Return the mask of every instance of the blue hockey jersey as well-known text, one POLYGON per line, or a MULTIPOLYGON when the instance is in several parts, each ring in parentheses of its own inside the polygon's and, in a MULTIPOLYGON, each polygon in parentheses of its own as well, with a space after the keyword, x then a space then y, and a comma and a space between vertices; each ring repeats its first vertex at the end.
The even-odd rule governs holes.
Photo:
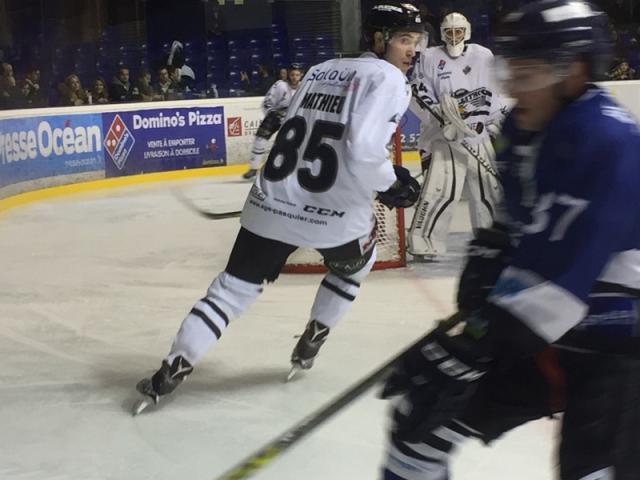
POLYGON ((501 221, 508 225, 515 247, 511 262, 501 275, 488 301, 521 322, 538 337, 548 343, 556 342, 567 334, 582 331, 606 337, 625 337, 638 335, 638 300, 640 296, 640 131, 635 119, 603 90, 593 85, 582 97, 563 108, 541 133, 519 131, 512 116, 507 117, 498 149, 497 161, 505 191, 505 203, 501 221))

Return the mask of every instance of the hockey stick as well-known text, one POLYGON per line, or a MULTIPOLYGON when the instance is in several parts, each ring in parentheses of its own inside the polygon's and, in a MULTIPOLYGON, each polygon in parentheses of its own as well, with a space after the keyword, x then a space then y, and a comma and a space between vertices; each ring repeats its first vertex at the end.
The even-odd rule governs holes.
POLYGON ((240 217, 242 211, 216 212, 212 212, 204 210, 195 205, 182 191, 178 189, 171 190, 175 197, 185 206, 192 211, 205 218, 212 220, 219 220, 223 219, 240 217))
MULTIPOLYGON (((423 100, 419 97, 416 85, 412 85, 412 91, 413 97, 420 108, 427 111, 439 122, 441 128, 445 123, 443 117, 439 114, 423 100)), ((463 140, 461 143, 462 147, 473 157, 477 160, 480 165, 492 176, 499 180, 499 176, 497 171, 484 159, 471 149, 471 147, 463 140)))
MULTIPOLYGON (((304 437, 356 399, 385 377, 402 356, 421 342, 422 338, 409 347, 332 401, 320 409, 309 415, 298 423, 269 442, 253 454, 249 456, 234 467, 216 478, 215 480, 241 480, 249 478, 271 463, 304 437)), ((439 322, 437 327, 448 331, 460 323, 463 317, 462 313, 458 312, 448 318, 439 322)))

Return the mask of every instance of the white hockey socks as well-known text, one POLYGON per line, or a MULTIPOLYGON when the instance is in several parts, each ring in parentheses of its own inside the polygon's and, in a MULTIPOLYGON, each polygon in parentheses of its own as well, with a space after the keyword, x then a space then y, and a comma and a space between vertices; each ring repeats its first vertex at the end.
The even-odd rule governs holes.
POLYGON ((376 260, 376 252, 375 247, 371 257, 367 263, 358 271, 350 275, 339 276, 332 272, 327 273, 323 279, 316 295, 311 311, 311 320, 315 320, 328 327, 333 328, 339 321, 350 307, 353 301, 356 297, 362 280, 367 276, 376 260))
POLYGON ((262 286, 244 281, 225 272, 221 272, 214 280, 210 286, 205 297, 198 301, 184 320, 173 342, 170 353, 166 359, 170 365, 176 356, 183 356, 191 365, 195 365, 211 346, 219 340, 224 330, 232 319, 244 312, 257 298, 263 290, 262 286))

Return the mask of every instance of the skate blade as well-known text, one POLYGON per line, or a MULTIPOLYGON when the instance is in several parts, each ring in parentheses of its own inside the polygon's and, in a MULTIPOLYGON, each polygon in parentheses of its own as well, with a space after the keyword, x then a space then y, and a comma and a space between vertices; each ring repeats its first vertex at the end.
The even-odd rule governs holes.
POLYGON ((298 372, 302 370, 302 368, 300 366, 296 365, 292 365, 292 366, 285 380, 285 383, 290 381, 295 377, 298 372))
POLYGON ((132 413, 134 417, 135 416, 136 416, 143 412, 149 406, 154 404, 153 400, 149 398, 143 398, 139 400, 135 403, 132 413))

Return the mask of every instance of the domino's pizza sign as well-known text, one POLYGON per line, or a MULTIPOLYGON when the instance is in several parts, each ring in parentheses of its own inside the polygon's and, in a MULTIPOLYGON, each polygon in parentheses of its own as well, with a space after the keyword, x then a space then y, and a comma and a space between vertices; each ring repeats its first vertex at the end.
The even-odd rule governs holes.
POLYGON ((105 137, 104 144, 105 150, 119 170, 123 169, 130 154, 135 144, 135 138, 122 119, 119 114, 116 114, 111 124, 105 137))

